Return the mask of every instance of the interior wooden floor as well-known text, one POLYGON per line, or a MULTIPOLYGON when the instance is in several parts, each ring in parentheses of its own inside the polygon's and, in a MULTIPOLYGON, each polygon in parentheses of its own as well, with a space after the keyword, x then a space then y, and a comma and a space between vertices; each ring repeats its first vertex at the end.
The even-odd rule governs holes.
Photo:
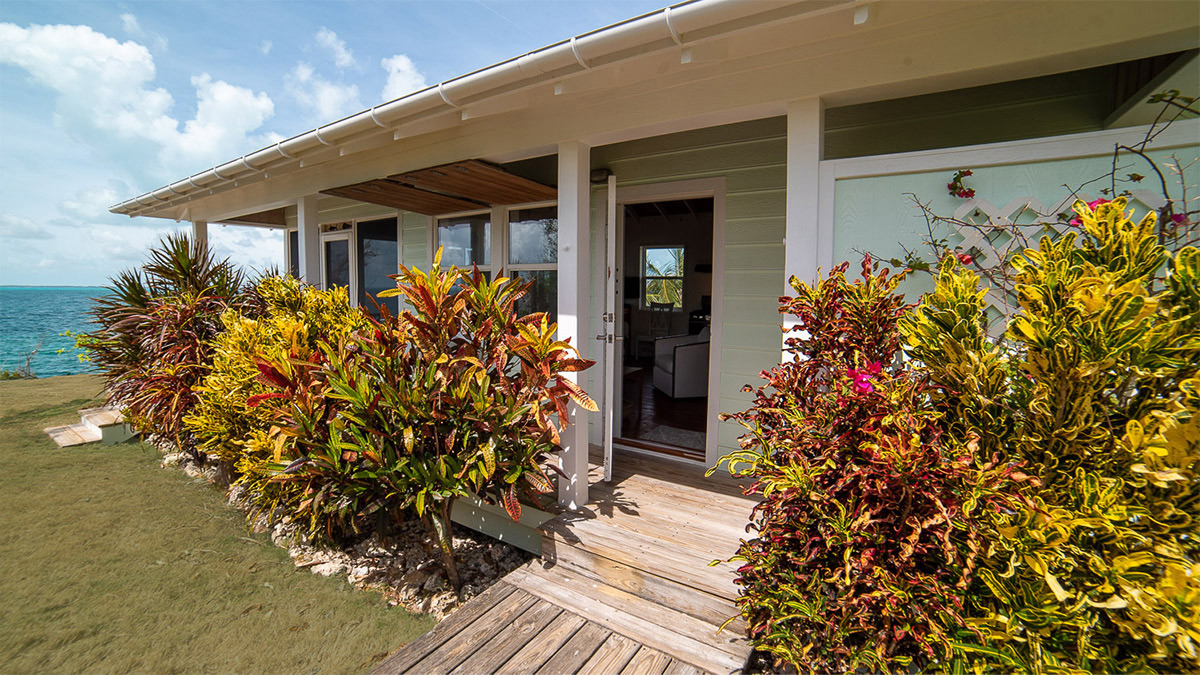
POLYGON ((700 433, 699 443, 676 446, 688 452, 675 453, 688 458, 703 460, 705 451, 703 439, 707 424, 707 397, 675 399, 653 387, 653 366, 652 359, 633 360, 626 356, 626 365, 639 368, 640 372, 624 378, 621 438, 653 443, 652 433, 659 425, 700 433))

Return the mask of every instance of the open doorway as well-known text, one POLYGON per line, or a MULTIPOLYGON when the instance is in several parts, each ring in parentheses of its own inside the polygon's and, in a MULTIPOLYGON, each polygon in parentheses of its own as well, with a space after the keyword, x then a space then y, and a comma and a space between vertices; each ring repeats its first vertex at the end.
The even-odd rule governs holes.
POLYGON ((621 291, 622 376, 619 438, 624 444, 699 460, 705 460, 708 405, 710 332, 712 309, 713 231, 714 199, 708 197, 627 204, 621 206, 621 253, 623 280, 621 291))

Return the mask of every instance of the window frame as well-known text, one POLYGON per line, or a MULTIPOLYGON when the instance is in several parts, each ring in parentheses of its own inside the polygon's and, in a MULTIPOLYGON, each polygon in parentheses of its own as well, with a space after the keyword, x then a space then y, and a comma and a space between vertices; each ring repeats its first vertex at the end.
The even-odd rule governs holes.
POLYGON ((686 308, 685 284, 687 260, 686 246, 679 244, 652 244, 641 246, 639 266, 640 288, 640 308, 644 310, 650 310, 651 306, 648 300, 647 285, 649 281, 661 279, 665 280, 678 279, 680 283, 680 307, 672 307, 670 312, 683 312, 686 308), (679 276, 648 276, 647 271, 647 251, 655 249, 679 249, 683 251, 683 269, 679 276))
MULTIPOLYGON (((511 278, 523 271, 535 272, 540 271, 553 271, 557 282, 558 265, 557 252, 553 263, 523 263, 515 264, 510 262, 510 233, 511 213, 518 211, 529 210, 541 208, 554 207, 556 222, 558 218, 558 205, 556 200, 545 201, 503 206, 503 259, 506 264, 504 268, 506 275, 511 278)), ((557 306, 549 309, 548 313, 551 318, 557 318, 558 313, 557 306)))
MULTIPOLYGON (((351 272, 349 290, 351 307, 358 307, 361 284, 358 272, 358 223, 392 218, 396 219, 396 241, 398 262, 403 263, 403 210, 393 209, 376 214, 353 218, 345 218, 319 222, 318 226, 319 270, 319 283, 311 284, 325 291, 325 255, 324 242, 327 237, 345 234, 349 239, 351 272), (331 232, 322 231, 327 225, 349 224, 349 228, 331 232)), ((289 274, 294 262, 297 270, 298 280, 300 269, 299 261, 292 261, 290 246, 290 237, 293 232, 300 236, 298 226, 284 226, 284 272, 289 274)))
POLYGON ((429 259, 431 264, 434 256, 441 246, 440 237, 440 221, 473 216, 488 215, 491 240, 489 250, 490 263, 486 265, 477 265, 479 270, 490 275, 497 266, 495 261, 505 259, 497 255, 505 252, 505 248, 497 240, 497 229, 503 229, 507 233, 507 223, 505 222, 503 228, 497 228, 496 208, 482 208, 465 211, 434 215, 430 217, 430 239, 431 243, 429 259))

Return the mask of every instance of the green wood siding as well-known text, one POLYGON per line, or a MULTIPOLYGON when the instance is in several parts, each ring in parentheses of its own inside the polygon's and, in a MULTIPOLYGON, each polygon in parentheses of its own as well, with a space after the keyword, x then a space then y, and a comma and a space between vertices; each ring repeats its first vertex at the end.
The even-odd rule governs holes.
POLYGON ((428 216, 410 212, 402 212, 400 224, 402 241, 402 250, 401 263, 407 267, 415 267, 427 271, 431 265, 432 257, 429 240, 430 234, 429 230, 430 220, 428 216))
MULTIPOLYGON (((592 167, 612 169, 621 187, 717 177, 726 179, 725 216, 725 272, 721 356, 720 411, 731 412, 744 409, 751 396, 740 392, 742 385, 758 383, 758 372, 779 362, 781 340, 776 309, 783 282, 786 191, 786 119, 772 118, 597 147, 592 150, 592 167)), ((602 264, 603 240, 598 207, 593 209, 592 265, 602 264)), ((722 423, 718 434, 722 453, 734 449, 742 427, 722 423)), ((593 194, 594 207, 604 198, 603 190, 593 194)), ((599 302, 598 290, 593 288, 593 303, 599 302)), ((600 380, 593 375, 590 380, 594 388, 600 380)), ((591 326, 600 333, 599 321, 591 326)))

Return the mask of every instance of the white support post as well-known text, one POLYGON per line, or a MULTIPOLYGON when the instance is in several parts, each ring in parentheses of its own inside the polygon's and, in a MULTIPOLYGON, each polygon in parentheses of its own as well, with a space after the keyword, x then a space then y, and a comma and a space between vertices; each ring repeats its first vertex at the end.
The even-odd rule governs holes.
MULTIPOLYGON (((816 278, 819 263, 820 237, 819 225, 820 163, 822 159, 824 126, 824 104, 818 97, 789 102, 787 112, 787 145, 785 259, 783 291, 786 296, 795 293, 787 281, 793 276, 811 284, 816 278)), ((785 316, 785 327, 790 327, 791 320, 785 316)))
POLYGON ((298 267, 301 281, 320 287, 322 283, 320 276, 320 237, 317 207, 317 199, 315 195, 308 195, 297 200, 298 252, 298 267))
MULTIPOLYGON (((588 249, 590 237, 590 147, 578 142, 565 142, 558 145, 558 338, 569 339, 585 359, 590 348, 590 338, 587 334, 590 323, 590 258, 588 249)), ((585 411, 572 402, 569 406, 569 419, 561 436, 563 448, 559 464, 567 478, 560 478, 559 503, 567 509, 578 509, 588 502, 588 425, 585 411)), ((580 373, 567 373, 560 376, 582 385, 584 381, 580 373)))
POLYGON ((192 238, 196 241, 202 243, 207 247, 208 241, 208 222, 201 220, 196 220, 191 222, 192 228, 192 238))

